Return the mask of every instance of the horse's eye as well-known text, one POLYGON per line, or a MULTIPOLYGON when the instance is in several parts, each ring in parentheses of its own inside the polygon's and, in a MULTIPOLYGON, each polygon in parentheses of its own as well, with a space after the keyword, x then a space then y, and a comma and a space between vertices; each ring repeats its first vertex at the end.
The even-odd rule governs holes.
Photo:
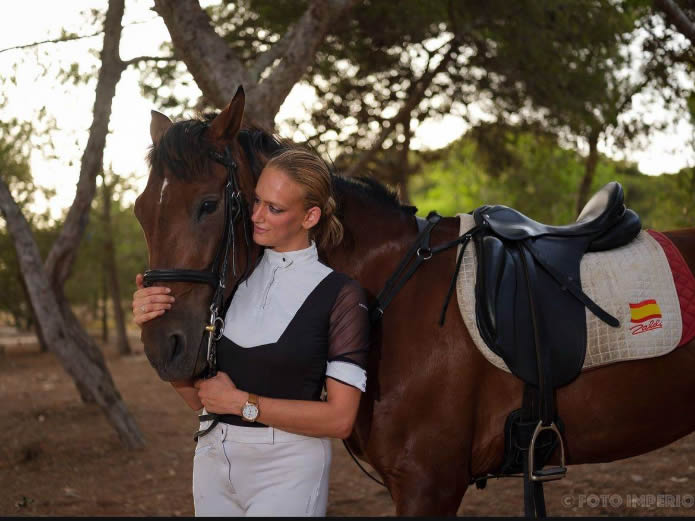
POLYGON ((199 212, 199 218, 206 214, 210 214, 214 212, 216 210, 218 202, 209 200, 208 201, 204 201, 201 205, 199 212))

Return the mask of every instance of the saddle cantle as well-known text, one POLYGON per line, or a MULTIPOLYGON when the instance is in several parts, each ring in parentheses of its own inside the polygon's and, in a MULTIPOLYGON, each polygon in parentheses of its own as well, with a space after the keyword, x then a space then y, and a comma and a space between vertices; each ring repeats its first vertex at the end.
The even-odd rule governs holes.
POLYGON ((636 213, 625 207, 623 190, 619 183, 611 182, 594 195, 586 205, 575 223, 565 226, 550 226, 534 221, 516 210, 502 205, 480 207, 472 213, 481 231, 474 236, 478 258, 476 284, 476 320, 481 337, 492 351, 503 359, 511 371, 529 385, 539 386, 539 365, 543 368, 545 382, 551 389, 567 384, 579 374, 583 365, 586 346, 586 331, 585 306, 607 324, 618 326, 618 321, 589 298, 581 289, 580 262, 585 252, 607 250, 627 244, 640 232, 641 222, 636 213))

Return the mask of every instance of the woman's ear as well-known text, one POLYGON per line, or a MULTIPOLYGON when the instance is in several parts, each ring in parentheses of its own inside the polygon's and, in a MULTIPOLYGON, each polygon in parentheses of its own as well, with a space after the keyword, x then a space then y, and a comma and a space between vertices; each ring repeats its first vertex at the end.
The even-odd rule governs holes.
POLYGON ((307 230, 315 226, 319 222, 321 215, 321 209, 317 206, 315 206, 310 208, 306 211, 302 225, 307 230))

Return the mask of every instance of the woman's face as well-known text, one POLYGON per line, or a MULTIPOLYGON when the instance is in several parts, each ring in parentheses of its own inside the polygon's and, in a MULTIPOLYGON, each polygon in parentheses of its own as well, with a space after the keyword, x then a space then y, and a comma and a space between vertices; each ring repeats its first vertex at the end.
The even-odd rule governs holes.
POLYGON ((253 223, 253 241, 260 245, 270 247, 279 252, 299 250, 309 246, 309 229, 318 223, 322 211, 317 206, 304 210, 304 195, 302 187, 281 170, 277 168, 270 167, 263 170, 256 186, 251 219, 253 223))

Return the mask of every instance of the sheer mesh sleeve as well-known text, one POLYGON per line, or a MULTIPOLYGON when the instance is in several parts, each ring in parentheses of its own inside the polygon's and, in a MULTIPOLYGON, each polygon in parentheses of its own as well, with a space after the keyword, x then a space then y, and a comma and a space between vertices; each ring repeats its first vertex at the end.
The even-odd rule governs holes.
POLYGON ((327 376, 358 388, 364 391, 366 387, 366 366, 369 343, 369 321, 366 297, 363 290, 355 280, 349 280, 341 289, 331 311, 329 329, 329 340, 327 376))

